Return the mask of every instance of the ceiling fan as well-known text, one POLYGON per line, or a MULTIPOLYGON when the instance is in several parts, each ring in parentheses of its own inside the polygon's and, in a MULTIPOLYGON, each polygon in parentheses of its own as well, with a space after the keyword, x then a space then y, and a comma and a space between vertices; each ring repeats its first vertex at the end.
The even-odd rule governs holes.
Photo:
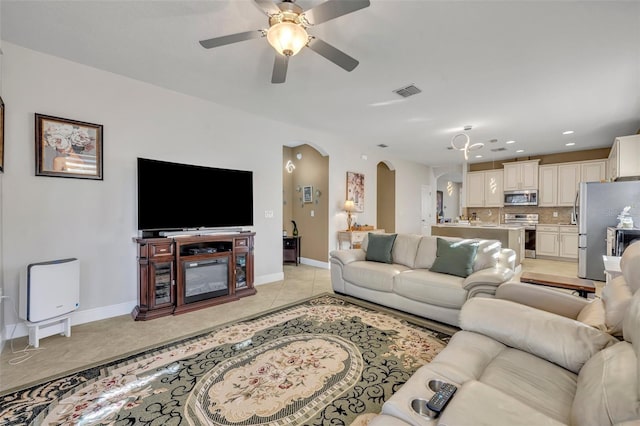
POLYGON ((201 45, 207 49, 252 39, 267 37, 268 41, 276 51, 271 83, 285 83, 289 57, 294 56, 305 46, 329 60, 347 71, 351 71, 359 64, 357 60, 318 38, 307 33, 307 28, 367 7, 371 4, 369 0, 329 0, 306 11, 295 4, 295 0, 283 0, 277 4, 269 0, 254 0, 268 17, 269 28, 243 32, 199 41, 201 45))

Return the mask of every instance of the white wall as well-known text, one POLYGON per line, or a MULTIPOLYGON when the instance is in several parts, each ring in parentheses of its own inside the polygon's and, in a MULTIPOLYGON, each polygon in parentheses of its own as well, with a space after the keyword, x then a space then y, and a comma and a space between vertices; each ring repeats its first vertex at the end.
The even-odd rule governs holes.
MULTIPOLYGON (((4 42, 3 75, 4 99, 7 104, 5 174, 2 178, 2 255, 5 292, 17 300, 19 270, 29 263, 67 257, 78 257, 81 262, 81 305, 72 322, 79 323, 130 312, 137 299, 136 247, 132 240, 136 233, 136 156, 194 164, 254 171, 255 276, 258 284, 282 279, 282 146, 296 140, 322 147, 330 157, 330 214, 329 247, 335 247, 337 230, 345 226, 339 222, 346 191, 346 170, 365 172, 365 210, 358 219, 363 223, 375 223, 376 165, 381 159, 370 153, 368 161, 362 160, 360 151, 344 147, 348 142, 339 137, 267 120, 188 96, 4 42), (34 176, 34 112, 104 125, 104 181, 98 181, 34 176), (273 210, 274 218, 265 219, 264 210, 273 210)), ((398 203, 406 202, 396 222, 404 232, 419 231, 419 177, 427 167, 403 161, 397 169, 398 203), (410 195, 402 196, 405 188, 410 195)), ((5 331, 17 321, 9 310, 5 310, 5 331)))
MULTIPOLYGON (((401 233, 408 233, 421 234, 422 229, 421 214, 422 192, 422 185, 431 185, 433 194, 433 185, 432 172, 431 168, 424 165, 405 161, 396 160, 392 162, 396 171, 396 232, 401 233)), ((432 200, 433 212, 435 208, 435 195, 432 200)))

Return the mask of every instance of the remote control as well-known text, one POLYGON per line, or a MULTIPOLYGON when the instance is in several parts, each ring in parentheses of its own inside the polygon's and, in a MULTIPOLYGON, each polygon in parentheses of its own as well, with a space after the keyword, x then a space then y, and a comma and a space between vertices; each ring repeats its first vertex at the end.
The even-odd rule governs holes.
POLYGON ((448 383, 443 383, 440 388, 430 399, 427 404, 427 408, 439 414, 445 407, 457 389, 455 385, 448 383))

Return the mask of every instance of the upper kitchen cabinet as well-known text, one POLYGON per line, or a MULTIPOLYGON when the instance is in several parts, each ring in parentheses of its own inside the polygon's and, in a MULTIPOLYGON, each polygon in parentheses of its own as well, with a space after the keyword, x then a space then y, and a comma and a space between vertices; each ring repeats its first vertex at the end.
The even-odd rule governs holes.
POLYGON ((486 170, 488 171, 470 172, 466 174, 466 207, 502 207, 503 203, 503 170, 486 170))
POLYGON ((538 206, 543 207, 550 207, 557 206, 558 198, 557 194, 558 180, 558 164, 553 164, 551 165, 544 165, 539 167, 539 183, 538 206))
POLYGON ((594 160, 587 161, 558 164, 557 181, 557 202, 556 206, 573 206, 575 202, 576 196, 580 182, 596 182, 603 181, 606 177, 606 160, 594 160))
POLYGON ((534 190, 538 189, 538 164, 540 160, 529 160, 527 161, 520 161, 508 163, 504 163, 504 190, 534 190))
POLYGON ((618 180, 623 180, 640 176, 640 135, 633 135, 616 138, 610 152, 608 160, 609 172, 607 176, 609 180, 613 181, 618 180))

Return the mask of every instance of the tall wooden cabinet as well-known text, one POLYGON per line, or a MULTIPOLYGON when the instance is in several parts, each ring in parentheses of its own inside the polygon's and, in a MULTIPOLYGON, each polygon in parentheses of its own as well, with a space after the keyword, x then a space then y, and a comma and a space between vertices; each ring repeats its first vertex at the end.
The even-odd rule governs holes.
MULTIPOLYGON (((165 238, 134 238, 138 248, 138 279, 139 291, 138 304, 131 313, 134 320, 148 320, 167 315, 183 313, 239 299, 256 293, 254 286, 254 265, 253 244, 255 232, 243 232, 236 234, 219 234, 165 238), (218 273, 211 280, 224 283, 224 289, 209 297, 195 297, 189 293, 199 290, 189 289, 189 271, 201 264, 207 266, 222 266, 227 274, 218 273)), ((203 276, 200 271, 194 276, 203 276)), ((205 279, 205 285, 210 285, 205 279)), ((196 287, 203 285, 199 282, 196 287)))

